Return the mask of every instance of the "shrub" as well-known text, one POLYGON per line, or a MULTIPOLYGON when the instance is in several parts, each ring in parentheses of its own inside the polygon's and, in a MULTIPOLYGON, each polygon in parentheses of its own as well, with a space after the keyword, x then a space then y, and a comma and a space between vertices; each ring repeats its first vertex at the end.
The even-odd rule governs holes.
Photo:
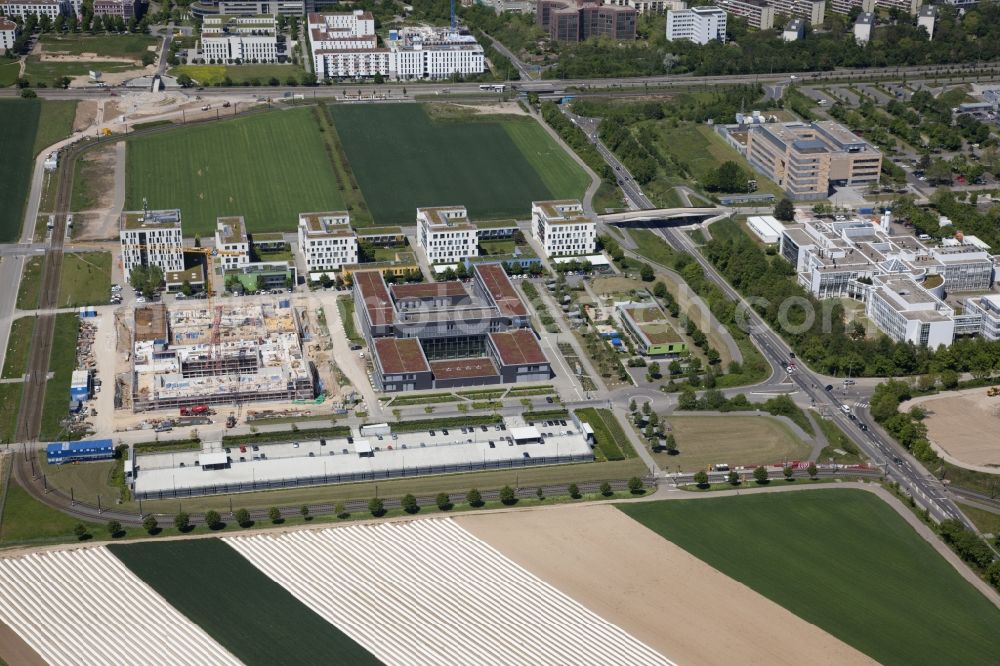
POLYGON ((83 523, 78 523, 74 528, 74 533, 79 540, 84 540, 90 536, 86 527, 83 523))
POLYGON ((143 521, 143 528, 151 535, 156 533, 159 531, 157 518, 151 514, 145 517, 143 521))
POLYGON ((484 504, 481 493, 477 489, 473 488, 474 489, 470 489, 466 495, 466 502, 471 506, 476 508, 480 507, 484 504))
POLYGON ((815 463, 811 462, 807 468, 807 473, 810 479, 815 479, 817 476, 817 467, 815 463))
POLYGON ((223 525, 220 514, 214 510, 208 510, 204 516, 204 521, 209 528, 213 530, 220 529, 223 525))
POLYGON ((451 509, 453 505, 448 494, 442 492, 437 495, 435 499, 436 504, 440 511, 447 511, 451 509))
POLYGON ((794 471, 791 466, 785 466, 783 469, 783 474, 786 481, 793 481, 793 475, 794 471))
POLYGON ((517 499, 514 489, 508 485, 506 485, 500 489, 499 495, 501 502, 506 505, 512 505, 516 503, 517 499))
POLYGON ((610 483, 606 481, 602 482, 599 488, 601 495, 607 497, 613 494, 613 491, 610 483))
POLYGON ((190 528, 190 519, 189 514, 184 512, 180 512, 175 516, 174 520, 174 524, 177 529, 182 532, 187 532, 190 528))
POLYGON ((303 519, 307 521, 311 519, 309 507, 305 504, 300 507, 300 514, 302 515, 303 519))
POLYGON ((240 508, 234 514, 234 518, 239 525, 244 528, 248 528, 254 524, 249 512, 246 508, 240 508))
POLYGON ((116 538, 118 536, 123 532, 122 525, 119 521, 115 520, 111 520, 107 522, 106 528, 109 534, 112 538, 116 538))
POLYGON ((571 483, 568 487, 568 492, 571 498, 575 499, 579 499, 581 496, 578 485, 575 483, 571 483))
POLYGON ((283 519, 279 507, 271 507, 268 512, 269 519, 275 524, 279 524, 283 522, 283 519))
POLYGON ((708 474, 704 470, 700 470, 694 474, 693 480, 699 487, 703 488, 708 487, 709 481, 708 474))
POLYGON ((769 482, 768 471, 764 466, 759 466, 754 470, 753 474, 755 479, 757 483, 762 485, 769 482))
POLYGON ((405 511, 410 514, 416 514, 419 510, 419 506, 416 497, 412 494, 406 494, 401 499, 401 505, 404 510, 405 511))
POLYGON ((385 514, 384 503, 382 499, 376 497, 369 500, 368 505, 369 512, 376 517, 380 517, 385 514))
POLYGON ((336 517, 342 519, 346 519, 350 515, 345 506, 344 502, 337 502, 334 507, 334 512, 336 517))
POLYGON ((643 484, 642 480, 638 477, 634 476, 628 480, 628 488, 632 494, 639 494, 643 489, 643 484))

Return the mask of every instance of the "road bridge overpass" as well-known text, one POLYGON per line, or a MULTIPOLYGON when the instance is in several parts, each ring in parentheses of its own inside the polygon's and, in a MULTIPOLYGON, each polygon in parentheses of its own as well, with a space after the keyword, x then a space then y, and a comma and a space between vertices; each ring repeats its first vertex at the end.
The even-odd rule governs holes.
POLYGON ((606 224, 622 227, 629 227, 652 228, 685 225, 698 222, 731 212, 730 210, 722 207, 684 207, 682 208, 667 208, 639 210, 608 214, 598 216, 598 220, 606 224))

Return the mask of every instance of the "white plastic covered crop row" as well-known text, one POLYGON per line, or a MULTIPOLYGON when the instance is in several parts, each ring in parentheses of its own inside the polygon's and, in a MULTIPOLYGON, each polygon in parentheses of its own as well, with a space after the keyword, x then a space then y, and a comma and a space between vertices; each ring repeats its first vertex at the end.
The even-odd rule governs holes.
POLYGON ((546 583, 449 519, 437 519, 225 539, 227 543, 305 604, 388 664, 454 666, 516 664, 579 665, 590 664, 642 665, 671 664, 663 656, 546 583))
POLYGON ((21 557, 0 559, 0 618, 49 663, 88 666, 101 664, 176 665, 241 664, 232 655, 145 584, 105 548, 95 548, 37 553, 21 557))

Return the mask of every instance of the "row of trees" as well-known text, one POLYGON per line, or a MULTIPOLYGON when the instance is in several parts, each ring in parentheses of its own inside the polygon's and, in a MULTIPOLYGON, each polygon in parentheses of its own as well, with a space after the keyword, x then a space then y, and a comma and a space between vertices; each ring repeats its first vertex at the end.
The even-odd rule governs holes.
POLYGON ((926 31, 917 25, 915 18, 905 17, 879 24, 869 44, 860 44, 853 38, 853 27, 848 18, 828 11, 822 31, 810 31, 806 39, 785 43, 780 37, 781 24, 776 23, 776 29, 761 31, 747 29, 745 20, 731 16, 728 23, 729 38, 725 44, 713 41, 704 46, 684 41, 666 42, 663 29, 655 30, 645 42, 628 43, 602 38, 575 44, 560 44, 558 63, 544 73, 551 78, 580 78, 646 76, 673 73, 693 73, 701 75, 716 75, 806 71, 826 71, 838 68, 860 68, 962 63, 1000 59, 1000 8, 990 2, 969 10, 940 6, 933 42, 929 40, 926 31))
MULTIPOLYGON (((762 466, 757 466, 753 472, 753 478, 758 485, 765 485, 770 482, 769 473, 766 467, 762 466)), ((700 488, 704 489, 709 487, 709 477, 706 471, 700 470, 693 475, 693 480, 700 488)), ((741 485, 742 481, 738 473, 734 469, 727 474, 727 483, 733 486, 737 486, 741 485)), ((794 480, 794 468, 786 465, 782 470, 784 479, 789 482, 794 480)), ((806 471, 810 479, 815 479, 818 471, 816 464, 811 462, 808 466, 806 471)))

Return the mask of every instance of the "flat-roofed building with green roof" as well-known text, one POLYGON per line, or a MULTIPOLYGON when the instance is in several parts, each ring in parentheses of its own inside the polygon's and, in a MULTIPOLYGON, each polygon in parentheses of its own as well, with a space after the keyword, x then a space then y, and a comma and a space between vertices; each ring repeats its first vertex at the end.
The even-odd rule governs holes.
POLYGON ((417 245, 423 249, 429 263, 456 263, 478 255, 478 235, 476 225, 469 220, 467 209, 463 206, 443 206, 445 207, 418 208, 416 213, 417 231, 417 245))
POLYGON ((350 217, 346 211, 333 211, 331 212, 305 213, 299 214, 298 233, 299 249, 302 254, 309 272, 339 270, 342 266, 358 263, 358 240, 357 235, 350 225, 350 217))
POLYGON ((659 307, 654 304, 629 304, 619 304, 617 310, 622 326, 633 339, 639 352, 646 356, 676 356, 687 352, 687 345, 659 307))
POLYGON ((220 259, 224 269, 232 269, 250 263, 250 247, 243 216, 217 217, 217 226, 215 234, 215 248, 220 251, 220 259))
POLYGON ((547 257, 560 256, 581 256, 594 254, 596 247, 596 221, 585 214, 580 200, 532 201, 531 233, 543 249, 547 257))

